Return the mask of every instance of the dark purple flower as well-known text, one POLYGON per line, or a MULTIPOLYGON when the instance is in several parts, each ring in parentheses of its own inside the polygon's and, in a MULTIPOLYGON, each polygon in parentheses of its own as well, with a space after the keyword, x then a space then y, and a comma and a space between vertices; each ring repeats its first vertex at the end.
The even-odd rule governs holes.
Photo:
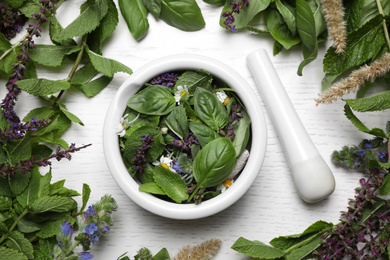
POLYGON ((174 73, 164 73, 152 79, 151 82, 152 85, 161 85, 169 87, 173 87, 178 79, 179 75, 174 73))
POLYGON ((141 137, 142 139, 143 144, 141 146, 137 147, 137 154, 131 159, 134 163, 133 168, 136 172, 142 173, 144 168, 147 166, 147 162, 146 155, 147 150, 151 147, 150 142, 151 144, 154 138, 153 135, 149 135, 145 136, 145 135, 141 137))

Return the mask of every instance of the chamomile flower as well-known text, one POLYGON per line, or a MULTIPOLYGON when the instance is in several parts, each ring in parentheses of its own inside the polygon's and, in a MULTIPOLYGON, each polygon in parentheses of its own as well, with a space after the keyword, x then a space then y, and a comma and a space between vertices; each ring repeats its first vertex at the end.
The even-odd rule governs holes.
POLYGON ((189 97, 188 87, 185 85, 183 86, 178 86, 176 92, 174 96, 175 100, 176 101, 178 105, 180 105, 180 101, 182 97, 186 95, 187 100, 189 97))
POLYGON ((139 115, 139 113, 132 121, 128 121, 128 118, 129 114, 125 114, 120 120, 119 124, 115 127, 115 132, 121 137, 123 137, 125 135, 126 131, 132 124, 133 123, 138 119, 139 115))
POLYGON ((226 179, 223 183, 217 186, 217 190, 221 190, 221 193, 225 192, 234 182, 233 180, 226 179))
POLYGON ((156 165, 160 165, 165 168, 174 172, 176 171, 172 168, 173 164, 173 160, 169 157, 167 157, 163 155, 159 158, 161 159, 158 161, 153 162, 153 165, 158 166, 156 165))
POLYGON ((221 102, 221 104, 222 102, 224 106, 228 106, 227 105, 230 100, 230 99, 227 95, 223 90, 219 91, 218 91, 215 93, 217 97, 221 102))

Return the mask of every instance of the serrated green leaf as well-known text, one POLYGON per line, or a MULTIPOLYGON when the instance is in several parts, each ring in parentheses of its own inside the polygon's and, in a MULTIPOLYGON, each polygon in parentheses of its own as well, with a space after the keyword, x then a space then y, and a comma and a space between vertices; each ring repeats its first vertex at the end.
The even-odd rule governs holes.
POLYGON ((31 18, 34 14, 39 13, 40 13, 41 8, 43 8, 42 4, 38 1, 25 1, 21 7, 19 8, 18 8, 27 18, 31 18))
POLYGON ((16 250, 2 246, 1 248, 0 246, 0 254, 2 258, 2 260, 28 260, 27 256, 20 252, 16 250))
MULTIPOLYGON (((345 5, 346 17, 348 31, 352 31, 354 29, 359 28, 366 23, 379 14, 377 2, 376 0, 356 0, 354 1, 350 1, 345 5)), ((386 0, 380 0, 383 10, 385 15, 390 15, 390 3, 386 0)))
POLYGON ((16 196, 22 193, 27 187, 29 183, 31 175, 29 174, 23 174, 20 172, 19 172, 14 176, 8 176, 8 180, 12 191, 16 196))
POLYGON ((316 236, 311 240, 307 243, 298 248, 293 250, 287 257, 286 260, 301 260, 308 256, 316 249, 321 246, 322 239, 321 237, 322 233, 316 236))
POLYGON ((157 134, 159 132, 149 125, 144 125, 140 124, 142 125, 136 125, 129 129, 127 133, 128 137, 125 143, 125 150, 123 155, 125 162, 132 164, 132 159, 137 153, 137 147, 141 146, 143 144, 142 140, 142 136, 153 135, 157 134))
POLYGON ((31 59, 35 62, 37 63, 45 66, 56 67, 61 65, 65 57, 66 56, 79 51, 81 50, 81 46, 78 45, 74 46, 67 46, 47 45, 34 45, 37 47, 28 51, 31 59))
POLYGON ((5 51, 11 48, 11 44, 8 39, 5 38, 4 34, 0 32, 0 50, 5 51))
POLYGON ((77 123, 83 126, 84 126, 83 122, 75 115, 67 110, 65 106, 65 105, 62 104, 58 102, 57 103, 60 109, 68 119, 75 123, 77 123))
POLYGON ((15 68, 11 65, 14 64, 17 62, 17 55, 15 51, 11 51, 8 55, 6 55, 4 59, 0 62, 0 71, 3 71, 6 75, 11 74, 15 68))
POLYGON ((188 199, 187 186, 185 182, 180 175, 169 170, 160 165, 157 165, 154 170, 154 180, 157 184, 164 192, 166 195, 177 203, 180 203, 188 199))
POLYGON ((162 195, 166 195, 166 193, 154 182, 148 182, 141 184, 139 187, 139 191, 148 193, 162 195))
POLYGON ((255 258, 264 259, 277 259, 282 257, 286 254, 281 250, 267 245, 261 242, 256 240, 252 241, 246 239, 242 237, 241 237, 233 244, 232 249, 247 256, 255 258))
POLYGON ((41 230, 35 234, 40 238, 48 238, 53 236, 60 232, 61 232, 61 230, 60 226, 66 221, 72 224, 70 225, 73 225, 74 224, 76 220, 70 216, 66 215, 66 216, 60 219, 55 220, 51 221, 48 221, 41 225, 41 230))
POLYGON ((163 137, 162 134, 156 134, 155 136, 154 134, 153 140, 151 144, 151 148, 148 149, 146 153, 146 157, 148 161, 149 162, 153 162, 157 160, 163 153, 166 147, 166 145, 163 137))
POLYGON ((39 224, 33 221, 22 218, 17 224, 18 229, 20 232, 27 233, 32 233, 40 230, 41 228, 39 224))
POLYGON ((360 28, 348 34, 347 39, 345 53, 340 55, 335 52, 335 48, 330 47, 325 55, 323 63, 324 65, 324 72, 329 74, 338 75, 351 68, 358 66, 375 58, 382 49, 385 43, 385 38, 383 32, 382 22, 383 18, 381 15, 378 15, 360 28))
POLYGON ((0 196, 0 211, 6 211, 11 209, 12 205, 12 198, 7 196, 0 196))
POLYGON ((55 196, 51 196, 49 197, 44 197, 37 200, 30 206, 31 210, 33 213, 54 212, 65 212, 71 209, 75 201, 71 199, 66 197, 55 196))
POLYGON ((40 78, 42 79, 29 79, 17 81, 16 84, 19 88, 28 93, 35 96, 46 96, 54 94, 63 90, 69 89, 71 85, 70 83, 64 80, 51 80, 40 78))
POLYGON ((76 88, 80 90, 88 97, 93 97, 98 94, 109 85, 109 84, 112 80, 113 79, 104 75, 100 77, 85 84, 76 86, 76 88))
POLYGON ((104 57, 92 51, 86 46, 86 50, 90 59, 92 64, 96 70, 100 72, 106 76, 112 78, 114 74, 118 72, 122 72, 130 74, 132 74, 132 70, 128 67, 117 61, 110 59, 104 57))
POLYGON ((7 0, 7 2, 6 3, 12 7, 17 9, 18 8, 26 1, 24 0, 7 0))
POLYGON ((0 196, 2 196, 13 197, 13 193, 12 192, 7 178, 0 178, 0 196))
POLYGON ((50 108, 52 107, 39 107, 41 108, 36 108, 30 111, 23 119, 24 122, 27 122, 34 118, 44 119, 48 119, 49 118, 53 115, 55 111, 50 108))
POLYGON ((8 231, 8 227, 7 226, 3 221, 0 221, 0 234, 4 234, 8 231))
POLYGON ((379 194, 383 196, 388 195, 390 192, 390 175, 387 175, 384 179, 382 184, 380 188, 379 189, 379 194))
POLYGON ((149 29, 149 25, 147 17, 148 12, 147 8, 143 4, 143 0, 119 0, 119 5, 122 15, 126 22, 130 32, 137 41, 141 40, 147 33, 148 29, 149 29))
POLYGON ((25 190, 18 196, 17 197, 18 202, 23 206, 21 207, 26 207, 30 205, 39 198, 40 185, 42 176, 41 175, 38 168, 34 167, 30 173, 31 177, 29 184, 25 190))
POLYGON ((27 132, 21 141, 14 147, 13 148, 9 154, 10 163, 11 165, 21 161, 27 160, 31 158, 32 145, 31 140, 31 132, 27 132))
POLYGON ((82 198, 82 205, 79 211, 79 212, 83 212, 86 207, 87 204, 90 196, 91 190, 88 184, 84 183, 83 185, 82 198))
POLYGON ((71 84, 78 85, 86 84, 87 83, 91 81, 98 73, 98 72, 93 66, 90 62, 88 62, 82 67, 76 71, 71 80, 71 84))
POLYGON ((119 21, 118 16, 118 12, 115 3, 111 0, 107 0, 108 8, 107 14, 104 16, 100 23, 99 27, 97 28, 92 32, 88 34, 87 43, 91 50, 97 53, 101 54, 101 48, 103 41, 109 37, 115 29, 119 21))
POLYGON ((69 39, 65 40, 61 38, 62 36, 62 34, 63 28, 57 19, 56 16, 52 16, 50 20, 49 29, 50 38, 53 43, 57 45, 66 46, 73 46, 78 44, 72 39, 69 39))
POLYGON ((390 91, 386 91, 379 94, 370 97, 357 99, 344 99, 345 102, 354 110, 360 112, 378 111, 382 111, 388 109, 390 109, 390 91))
POLYGON ((349 105, 347 103, 344 107, 344 112, 346 116, 359 130, 360 131, 376 136, 386 138, 388 138, 387 134, 381 129, 377 128, 369 129, 354 115, 349 105))
POLYGON ((64 29, 61 33, 60 39, 63 41, 66 40, 71 39, 76 36, 81 36, 91 32, 99 26, 102 18, 107 14, 108 10, 108 5, 106 0, 87 0, 81 7, 80 11, 81 11, 79 16, 64 29))
POLYGON ((301 47, 304 59, 299 66, 297 74, 301 76, 302 74, 303 67, 312 61, 317 57, 318 51, 318 45, 317 40, 316 27, 314 17, 310 5, 304 0, 296 0, 296 11, 297 19, 296 17, 297 30, 302 42, 301 47))
POLYGON ((12 231, 9 235, 7 239, 6 244, 8 247, 18 251, 22 253, 29 258, 34 258, 33 253, 34 252, 33 247, 30 241, 24 237, 24 235, 20 232, 16 231, 12 231))

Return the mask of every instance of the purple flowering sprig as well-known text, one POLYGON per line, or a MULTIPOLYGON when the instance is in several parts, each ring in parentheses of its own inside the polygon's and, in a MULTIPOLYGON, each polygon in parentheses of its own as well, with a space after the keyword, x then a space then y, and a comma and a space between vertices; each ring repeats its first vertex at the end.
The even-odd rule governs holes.
POLYGON ((221 16, 223 18, 225 18, 224 22, 225 28, 234 32, 237 32, 237 29, 235 27, 235 25, 231 25, 235 22, 235 19, 234 14, 240 14, 240 10, 244 7, 246 7, 246 9, 249 5, 249 0, 239 0, 241 1, 233 2, 235 1, 230 1, 229 3, 232 7, 232 9, 233 10, 224 12, 221 16))
POLYGON ((10 175, 14 176, 19 172, 25 174, 31 172, 32 168, 36 166, 40 166, 44 167, 49 166, 53 163, 50 160, 55 158, 59 161, 65 158, 71 161, 71 154, 87 147, 91 145, 91 144, 84 145, 80 147, 76 147, 75 144, 71 144, 68 149, 62 149, 58 147, 55 153, 45 158, 41 157, 42 158, 38 159, 33 155, 30 159, 21 161, 11 165, 8 163, 0 163, 0 174, 4 177, 10 175))
POLYGON ((86 260, 94 258, 90 252, 91 243, 93 244, 99 241, 101 237, 107 235, 113 225, 112 212, 117 210, 117 202, 109 195, 104 195, 100 200, 100 201, 88 207, 87 210, 81 213, 81 223, 79 226, 81 227, 77 236, 73 237, 74 233, 76 232, 70 222, 65 221, 61 226, 61 232, 57 234, 57 244, 54 250, 54 255, 53 259, 57 260, 68 259, 81 259, 86 260), (73 252, 79 244, 83 248, 81 252, 73 252))
POLYGON ((151 82, 152 85, 160 85, 169 87, 173 88, 173 87, 178 79, 179 75, 175 73, 164 73, 152 79, 151 82))
POLYGON ((8 141, 18 139, 22 139, 28 131, 29 132, 35 132, 51 123, 51 119, 44 119, 32 118, 31 121, 24 123, 18 123, 20 124, 15 123, 11 124, 8 128, 4 126, 4 129, 0 129, 0 143, 3 143, 8 140, 8 141))
POLYGON ((130 160, 134 163, 133 168, 136 174, 137 173, 141 173, 143 172, 145 167, 147 167, 147 161, 146 154, 148 149, 152 147, 151 144, 152 143, 154 138, 153 135, 145 135, 141 137, 142 139, 142 145, 136 148, 137 152, 136 155, 130 160))
POLYGON ((191 150, 192 145, 198 145, 199 143, 197 139, 193 133, 191 132, 190 132, 187 138, 179 139, 181 138, 177 138, 170 144, 174 147, 180 150, 181 151, 188 153, 192 151, 191 150))
POLYGON ((11 7, 5 2, 0 2, 0 17, 2 18, 0 24, 0 31, 5 37, 5 38, 9 40, 15 37, 16 34, 21 31, 22 27, 25 23, 27 19, 21 12, 11 7))

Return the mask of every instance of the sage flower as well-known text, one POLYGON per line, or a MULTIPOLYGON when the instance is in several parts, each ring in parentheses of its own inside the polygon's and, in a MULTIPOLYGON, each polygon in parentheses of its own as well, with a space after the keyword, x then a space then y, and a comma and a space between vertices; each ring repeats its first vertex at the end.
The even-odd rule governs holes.
POLYGON ((182 96, 186 96, 184 98, 188 99, 189 97, 188 88, 185 84, 184 86, 179 86, 178 85, 177 90, 174 96, 175 100, 176 101, 179 106, 180 104, 180 100, 184 97, 182 96))

